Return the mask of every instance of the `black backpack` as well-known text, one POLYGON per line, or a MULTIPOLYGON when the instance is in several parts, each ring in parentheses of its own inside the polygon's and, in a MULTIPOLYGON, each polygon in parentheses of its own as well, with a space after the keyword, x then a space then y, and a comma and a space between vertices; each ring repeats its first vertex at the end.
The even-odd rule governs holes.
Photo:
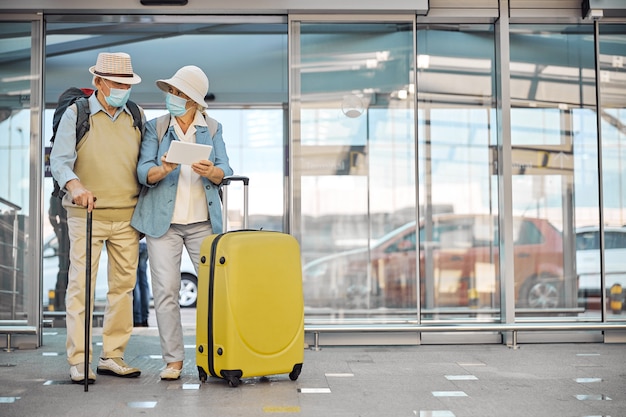
MULTIPOLYGON (((76 143, 78 143, 90 129, 90 111, 88 103, 88 98, 94 91, 90 89, 82 89, 75 87, 70 87, 61 94, 58 101, 58 105, 54 112, 53 121, 53 134, 50 140, 53 147, 57 130, 61 119, 67 108, 74 104, 76 105, 77 116, 76 131, 76 143)), ((127 106, 131 113, 133 118, 133 126, 141 131, 142 129, 142 116, 137 104, 129 100, 127 106)), ((54 189, 51 195, 61 198, 65 195, 65 191, 62 191, 57 181, 53 178, 54 189)))

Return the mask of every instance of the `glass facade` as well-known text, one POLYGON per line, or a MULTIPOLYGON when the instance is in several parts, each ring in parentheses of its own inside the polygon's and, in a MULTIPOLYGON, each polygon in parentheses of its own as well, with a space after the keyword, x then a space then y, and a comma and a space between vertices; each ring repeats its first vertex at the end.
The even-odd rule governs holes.
POLYGON ((497 173, 494 169, 496 162, 493 150, 496 144, 495 125, 496 70, 494 25, 426 25, 417 27, 417 71, 419 198, 419 228, 421 311, 423 320, 471 318, 499 316, 498 243, 497 226, 498 204, 497 173))
POLYGON ((36 243, 30 238, 29 225, 29 213, 33 212, 31 205, 31 194, 36 190, 31 188, 32 179, 31 166, 31 122, 32 112, 31 91, 38 92, 37 88, 32 85, 39 80, 39 74, 33 67, 30 56, 21 52, 32 48, 31 22, 3 22, 3 35, 0 41, 0 54, 5 57, 0 65, 0 136, 0 214, 0 320, 22 320, 28 316, 28 301, 37 291, 36 281, 30 279, 33 269, 27 255, 36 243))
POLYGON ((624 255, 626 251, 626 170, 622 159, 626 158, 624 147, 626 143, 626 67, 624 67, 626 34, 626 25, 600 25, 597 40, 599 47, 598 59, 599 73, 596 81, 599 88, 600 105, 601 111, 594 121, 599 122, 601 146, 590 149, 589 153, 599 159, 602 173, 600 184, 592 186, 601 188, 602 208, 598 230, 587 228, 577 235, 577 243, 586 241, 591 235, 593 240, 590 246, 581 252, 581 260, 577 259, 577 265, 581 265, 579 273, 581 283, 584 276, 591 290, 586 301, 599 300, 599 295, 603 294, 608 298, 604 304, 606 316, 610 319, 621 319, 624 313, 624 289, 626 285, 626 264, 624 255))
MULTIPOLYGON (((513 194, 513 212, 542 219, 557 228, 561 233, 553 255, 537 264, 539 269, 525 291, 542 298, 546 304, 556 309, 548 315, 560 315, 564 311, 576 315, 597 315, 598 311, 590 310, 584 306, 586 300, 581 300, 582 307, 578 309, 578 281, 576 273, 576 248, 574 242, 578 227, 598 225, 599 202, 597 186, 589 186, 598 182, 598 162, 596 149, 598 141, 595 119, 596 98, 595 93, 593 27, 576 25, 511 25, 511 137, 513 161, 513 187, 520 191, 513 194), (538 42, 545 44, 548 51, 534 52, 527 47, 538 42)), ((516 257, 514 266, 516 270, 529 261, 516 257)))
MULTIPOLYGON (((164 113, 163 97, 154 82, 172 75, 181 65, 194 64, 206 69, 210 80, 209 114, 221 122, 234 172, 250 177, 250 227, 291 233, 301 242, 306 323, 386 324, 391 323, 605 322, 624 319, 626 275, 626 180, 622 163, 626 118, 625 24, 611 21, 592 22, 581 18, 557 19, 549 24, 519 18, 504 26, 488 15, 477 20, 451 14, 448 21, 409 14, 377 15, 288 15, 265 17, 167 16, 62 16, 51 13, 44 20, 3 21, 0 69, 0 146, 2 250, 0 256, 2 319, 26 318, 35 325, 42 320, 38 312, 62 309, 62 249, 50 218, 52 181, 45 167, 53 113, 59 94, 69 86, 91 87, 90 67, 101 50, 128 52, 144 82, 133 88, 132 99, 145 108, 149 119, 164 113), (36 111, 32 94, 45 102, 45 111, 36 111), (43 60, 43 92, 39 92, 39 60, 43 60), (36 42, 44 42, 45 50, 26 52, 36 42), (505 299, 513 300, 512 315, 508 313, 505 299), (507 39, 506 49, 499 49, 502 35, 507 39), (505 112, 508 123, 503 124, 499 111, 505 112)), ((229 223, 234 228, 240 227, 243 201, 237 189, 229 192, 229 223)), ((105 279, 99 274, 97 290, 106 293, 105 279)))
POLYGON ((364 318, 385 308, 415 308, 415 234, 413 230, 412 256, 408 256, 411 248, 404 246, 401 253, 395 253, 385 240, 387 236, 394 238, 393 231, 414 221, 416 212, 415 163, 413 22, 343 23, 292 22, 292 42, 298 42, 298 54, 293 56, 292 83, 296 86, 291 95, 299 100, 292 107, 292 114, 299 128, 292 131, 295 232, 299 234, 303 255, 303 276, 305 303, 311 314, 330 308, 335 312, 344 311, 356 318, 364 318))

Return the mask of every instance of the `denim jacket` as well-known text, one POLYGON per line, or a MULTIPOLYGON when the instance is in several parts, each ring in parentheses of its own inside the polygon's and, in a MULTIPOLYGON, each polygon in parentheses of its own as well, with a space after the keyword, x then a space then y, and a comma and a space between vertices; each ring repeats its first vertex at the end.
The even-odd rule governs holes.
MULTIPOLYGON (((150 237, 159 237, 164 235, 169 228, 174 210, 180 169, 180 165, 157 184, 147 184, 148 169, 161 165, 161 157, 169 148, 171 141, 177 140, 173 127, 169 126, 160 144, 157 136, 156 127, 156 118, 147 123, 142 143, 137 170, 138 180, 143 186, 138 202, 131 220, 131 224, 134 228, 150 237)), ((207 126, 196 125, 196 143, 212 145, 213 149, 209 158, 215 165, 223 170, 225 176, 233 175, 233 171, 229 164, 229 160, 222 136, 222 125, 218 122, 218 128, 212 139, 207 126)), ((213 233, 222 233, 222 214, 221 203, 218 191, 218 185, 203 177, 205 192, 213 233)))

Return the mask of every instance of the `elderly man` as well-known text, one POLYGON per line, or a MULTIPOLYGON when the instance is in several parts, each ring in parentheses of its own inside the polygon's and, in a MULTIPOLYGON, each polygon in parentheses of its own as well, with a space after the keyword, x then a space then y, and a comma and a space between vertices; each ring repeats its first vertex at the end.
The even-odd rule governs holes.
MULTIPOLYGON (((102 355, 98 361, 97 373, 125 377, 138 377, 142 371, 128 365, 123 358, 133 327, 133 305, 132 293, 135 285, 138 257, 139 235, 130 222, 140 191, 136 171, 145 117, 138 106, 128 100, 132 86, 140 82, 141 78, 133 72, 130 55, 124 53, 99 53, 95 66, 89 68, 96 91, 87 100, 88 104, 89 130, 81 139, 76 136, 79 107, 75 104, 69 107, 61 119, 51 154, 51 168, 53 176, 65 192, 62 202, 67 211, 70 242, 70 266, 66 298, 67 354, 71 381, 75 383, 84 383, 84 362, 93 360, 91 341, 86 349, 84 338, 84 321, 87 317, 85 296, 86 238, 86 213, 93 212, 91 269, 95 280, 101 249, 105 244, 108 256, 108 295, 104 314, 102 355)), ((95 382, 96 377, 89 365, 88 383, 95 382)))

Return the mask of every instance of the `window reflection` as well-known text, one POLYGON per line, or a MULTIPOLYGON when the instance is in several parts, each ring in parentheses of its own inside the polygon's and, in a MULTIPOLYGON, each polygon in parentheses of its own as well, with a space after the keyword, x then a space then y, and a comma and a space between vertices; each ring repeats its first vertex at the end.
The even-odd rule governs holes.
POLYGON ((294 150, 294 170, 295 198, 300 211, 295 213, 299 226, 304 267, 305 304, 311 313, 315 309, 322 311, 352 310, 356 316, 365 316, 385 305, 385 281, 381 279, 391 269, 395 278, 407 283, 406 288, 415 288, 415 238, 386 238, 400 228, 410 230, 408 223, 415 220, 416 207, 414 118, 413 35, 411 24, 394 22, 382 23, 323 23, 306 22, 298 24, 299 37, 293 40, 299 44, 293 77, 300 81, 299 90, 291 93, 299 98, 294 150))
MULTIPOLYGON (((426 312, 434 313, 438 307, 456 307, 461 314, 463 308, 478 308, 487 309, 500 306, 496 296, 499 289, 495 266, 499 260, 497 216, 485 215, 434 215, 430 224, 432 239, 426 238, 426 225, 423 221, 419 226, 420 257, 419 262, 422 281, 434 287, 434 298, 427 303, 422 290, 422 299, 426 312), (432 273, 426 270, 425 248, 429 249, 432 259, 432 273)), ((372 245, 369 251, 362 249, 341 252, 316 259, 305 266, 305 296, 310 306, 316 305, 321 307, 336 297, 344 302, 335 305, 342 308, 357 308, 367 304, 387 308, 411 309, 416 306, 417 289, 414 281, 417 251, 415 222, 410 222, 386 235, 372 245), (371 275, 374 290, 370 292, 367 279, 368 269, 371 275)), ((520 306, 531 308, 554 308, 563 306, 562 239, 560 232, 544 218, 514 218, 514 258, 521 260, 515 271, 515 290, 520 306)))
MULTIPOLYGON (((418 145, 420 228, 419 274, 422 318, 426 320, 445 314, 447 318, 458 317, 475 317, 478 311, 485 316, 498 316, 499 298, 497 292, 497 231, 493 220, 497 218, 497 187, 494 155, 495 135, 493 130, 495 101, 495 67, 493 27, 482 25, 444 26, 430 25, 424 28, 418 27, 417 37, 418 53, 422 58, 418 60, 418 145)), ((417 291, 413 290, 409 301, 415 304, 417 291)))
MULTIPOLYGON (((513 212, 530 214, 554 224, 565 238, 561 246, 563 286, 558 289, 561 310, 552 314, 590 314, 589 305, 586 299, 590 293, 599 293, 598 268, 594 277, 582 261, 582 246, 590 243, 588 234, 581 234, 581 227, 598 227, 599 221, 598 157, 595 106, 595 82, 593 32, 593 26, 571 26, 511 25, 511 98, 513 106, 511 113, 512 127, 511 131, 514 183, 513 212), (530 53, 525 46, 532 43, 544 45, 530 53)), ((523 268, 529 261, 516 256, 514 269, 523 268)), ((525 307, 518 299, 516 307, 525 307)))
MULTIPOLYGON (((348 148, 366 143, 363 153, 368 161, 361 179, 303 178, 304 189, 323 190, 339 211, 349 200, 363 203, 342 221, 353 226, 345 247, 335 241, 319 253, 306 252, 305 295, 309 306, 344 308, 384 308, 400 312, 416 308, 418 294, 424 320, 433 317, 475 317, 477 312, 497 319, 500 306, 499 241, 513 240, 515 308, 518 316, 599 315, 598 304, 591 299, 601 296, 599 249, 588 248, 599 228, 599 158, 595 108, 595 70, 592 26, 511 25, 511 119, 513 207, 513 236, 498 236, 498 166, 495 120, 493 34, 491 26, 469 25, 458 27, 430 25, 417 31, 417 163, 419 223, 399 203, 382 224, 371 208, 399 201, 404 186, 410 187, 410 182, 376 182, 390 172, 402 179, 402 172, 411 172, 411 147, 406 154, 389 152, 403 142, 396 140, 374 152, 374 133, 380 128, 373 118, 343 124, 326 132, 352 132, 336 136, 348 148)), ((624 109, 617 85, 623 77, 615 44, 624 38, 618 27, 614 27, 605 35, 601 80, 607 84, 604 100, 609 104, 602 114, 605 156, 605 217, 607 225, 621 229, 626 222, 623 208, 626 192, 621 168, 624 109)), ((618 241, 606 230, 606 291, 621 283, 620 272, 626 269, 609 256, 609 246, 618 241)), ((314 123, 304 130, 303 144, 321 149, 334 136, 310 129, 314 123)), ((332 203, 304 192, 303 209, 326 207, 332 203)), ((317 113, 332 126, 332 110, 317 113)), ((393 109, 386 120, 400 120, 402 114, 393 109)), ((364 114, 374 115, 373 99, 364 114)))
MULTIPOLYGON (((605 264, 605 279, 604 292, 607 296, 606 304, 609 317, 623 318, 626 302, 626 171, 626 95, 624 88, 626 81, 626 73, 623 66, 626 61, 626 49, 623 45, 626 41, 626 25, 607 25, 600 25, 600 52, 599 56, 600 66, 601 93, 602 149, 603 201, 604 207, 603 214, 605 246, 604 258, 605 264)), ((581 283, 583 278, 582 272, 599 271, 599 251, 586 252, 584 264, 581 262, 581 283)), ((601 283, 597 278, 593 287, 600 294, 601 283)), ((592 305, 594 298, 589 297, 586 302, 592 305)))
POLYGON ((29 220, 34 214, 30 207, 31 179, 31 127, 32 123, 30 108, 31 83, 38 79, 39 74, 31 73, 31 58, 23 51, 29 51, 31 44, 31 22, 3 22, 2 53, 4 58, 0 63, 0 138, 0 216, 0 319, 11 320, 27 318, 33 324, 35 319, 27 314, 38 294, 31 289, 36 287, 29 280, 36 268, 27 259, 29 247, 29 220))

